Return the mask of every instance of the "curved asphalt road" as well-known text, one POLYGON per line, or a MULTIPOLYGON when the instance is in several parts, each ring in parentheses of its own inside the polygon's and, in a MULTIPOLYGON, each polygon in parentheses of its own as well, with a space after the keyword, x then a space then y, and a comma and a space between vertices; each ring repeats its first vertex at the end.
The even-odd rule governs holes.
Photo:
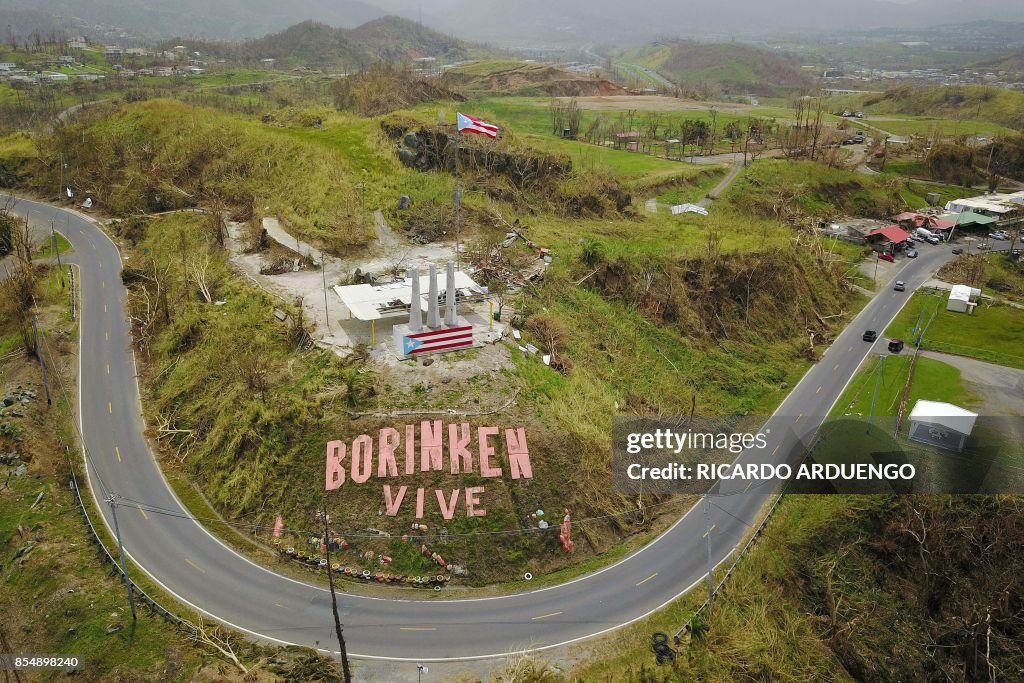
MULTIPOLYGON (((705 521, 698 507, 654 542, 614 565, 561 585, 511 596, 461 600, 385 599, 340 593, 339 604, 349 650, 356 657, 416 661, 483 658, 520 650, 553 647, 611 630, 649 614, 698 583, 706 576, 705 521)), ((183 512, 144 440, 138 388, 125 307, 127 293, 120 282, 121 258, 116 247, 92 221, 77 213, 22 199, 13 209, 47 225, 52 219, 76 250, 68 260, 79 265, 82 309, 79 388, 81 430, 89 456, 88 474, 98 504, 107 490, 150 505, 183 512)), ((213 618, 264 640, 307 645, 335 643, 327 590, 283 577, 244 559, 191 520, 149 513, 123 502, 118 517, 125 548, 135 564, 178 599, 213 618)), ((771 429, 766 452, 793 443, 792 423, 805 432, 814 431, 871 349, 859 338, 866 327, 882 331, 909 296, 884 287, 797 385, 765 428, 771 429)), ((716 564, 727 560, 770 496, 752 492, 748 495, 713 497, 712 555, 716 564)), ((949 248, 920 245, 921 258, 902 262, 899 276, 913 292, 949 255, 949 248)), ((110 507, 98 505, 109 527, 110 507)))

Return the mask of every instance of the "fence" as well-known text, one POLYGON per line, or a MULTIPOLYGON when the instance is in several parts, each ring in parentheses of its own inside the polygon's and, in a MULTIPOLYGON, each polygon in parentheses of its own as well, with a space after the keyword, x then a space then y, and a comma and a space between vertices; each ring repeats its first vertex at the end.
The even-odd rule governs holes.
MULTIPOLYGON (((86 504, 81 494, 76 476, 72 465, 70 485, 76 496, 79 506, 90 532, 92 539, 102 552, 102 556, 109 564, 115 573, 123 575, 122 567, 106 547, 95 527, 88 512, 86 504)), ((151 614, 158 614, 168 621, 172 622, 192 635, 196 635, 197 630, 194 625, 165 608, 150 596, 128 577, 134 592, 148 607, 151 614)))

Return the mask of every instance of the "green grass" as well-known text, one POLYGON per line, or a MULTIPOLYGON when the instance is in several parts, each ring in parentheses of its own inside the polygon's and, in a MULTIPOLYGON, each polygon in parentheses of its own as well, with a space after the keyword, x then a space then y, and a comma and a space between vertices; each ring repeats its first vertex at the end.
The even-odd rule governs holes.
POLYGON ((910 136, 914 135, 931 136, 937 132, 943 136, 984 136, 1011 135, 1017 132, 1015 129, 992 122, 980 120, 959 120, 927 117, 899 118, 884 116, 880 116, 876 118, 869 118, 868 122, 897 136, 910 136))
POLYGON ((926 349, 951 353, 1010 367, 1024 368, 1024 354, 1021 350, 1020 341, 1024 336, 1024 311, 1009 306, 985 303, 977 307, 973 316, 946 310, 946 294, 932 296, 918 292, 886 330, 885 335, 900 337, 909 341, 914 339, 914 329, 922 318, 926 326, 933 311, 937 311, 933 321, 928 327, 922 346, 926 349))
POLYGON ((71 245, 62 234, 57 233, 51 238, 47 238, 39 248, 36 253, 36 258, 49 258, 54 257, 58 254, 63 254, 71 250, 71 245), (54 248, 54 237, 56 242, 56 251, 54 248))
MULTIPOLYGON (((830 415, 834 416, 849 415, 860 416, 870 414, 873 399, 875 399, 875 416, 896 416, 908 378, 913 352, 909 348, 900 355, 887 355, 881 374, 878 369, 882 362, 880 358, 873 358, 854 377, 837 402, 830 415), (876 382, 878 387, 877 399, 875 395, 876 382)), ((919 399, 951 403, 967 407, 977 402, 977 397, 967 390, 962 383, 959 369, 936 360, 922 357, 918 359, 913 376, 907 405, 911 406, 919 399)))

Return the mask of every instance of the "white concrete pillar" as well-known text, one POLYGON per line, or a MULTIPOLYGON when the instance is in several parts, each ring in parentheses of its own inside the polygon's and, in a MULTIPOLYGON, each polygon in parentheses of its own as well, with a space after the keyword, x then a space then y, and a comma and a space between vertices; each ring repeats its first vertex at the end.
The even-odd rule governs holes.
POLYGON ((429 266, 429 285, 427 326, 431 329, 437 329, 441 327, 439 310, 437 274, 436 264, 431 263, 429 266))
POLYGON ((422 328, 421 300, 419 275, 417 269, 414 267, 408 269, 407 274, 411 281, 411 300, 409 324, 409 329, 413 332, 419 332, 422 328))
POLYGON ((447 263, 446 284, 446 301, 445 324, 449 327, 454 327, 457 323, 456 299, 457 297, 455 283, 455 263, 450 261, 447 263))

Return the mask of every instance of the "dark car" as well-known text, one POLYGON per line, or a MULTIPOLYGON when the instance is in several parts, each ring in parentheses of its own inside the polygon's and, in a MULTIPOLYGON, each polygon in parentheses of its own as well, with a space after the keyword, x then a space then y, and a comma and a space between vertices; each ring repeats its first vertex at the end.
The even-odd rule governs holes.
POLYGON ((900 339, 890 339, 888 345, 888 350, 893 353, 898 353, 902 351, 904 347, 904 342, 900 339))
POLYGON ((906 290, 904 281, 899 280, 895 282, 894 291, 900 292, 904 292, 906 290))
POLYGON ((959 247, 952 249, 952 253, 955 255, 959 255, 963 253, 963 249, 959 247))
POLYGON ((868 330, 864 332, 862 337, 863 341, 869 342, 873 342, 877 340, 878 336, 877 332, 873 330, 868 330))
POLYGON ((894 262, 895 260, 894 256, 890 254, 886 253, 880 253, 878 257, 879 258, 888 262, 894 262))

